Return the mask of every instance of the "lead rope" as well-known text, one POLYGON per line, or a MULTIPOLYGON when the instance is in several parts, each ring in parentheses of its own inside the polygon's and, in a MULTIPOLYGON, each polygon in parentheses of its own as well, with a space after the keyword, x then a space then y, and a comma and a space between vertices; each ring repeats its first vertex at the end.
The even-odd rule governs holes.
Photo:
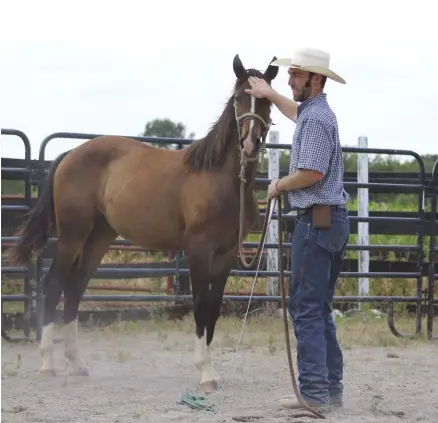
MULTIPOLYGON (((272 219, 272 215, 275 208, 275 204, 278 200, 278 250, 280 287, 281 291, 283 315, 284 329, 285 333, 286 349, 290 374, 293 390, 298 402, 302 408, 308 411, 321 419, 325 419, 324 415, 309 406, 302 397, 298 389, 295 376, 292 359, 287 315, 286 294, 284 278, 283 259, 282 224, 281 196, 268 201, 269 213, 266 214, 265 224, 268 224, 272 219)), ((253 280, 249 299, 238 341, 231 361, 229 370, 220 389, 219 394, 223 393, 223 389, 229 378, 241 341, 246 323, 253 294, 260 266, 262 254, 260 254, 255 276, 253 280)), ((262 239, 260 243, 262 251, 266 241, 267 231, 264 231, 262 239)), ((218 401, 220 405, 226 400, 222 394, 222 401, 218 401)))
POLYGON ((279 271, 280 283, 282 302, 284 327, 286 344, 286 349, 291 380, 294 392, 298 402, 303 408, 320 418, 325 419, 324 415, 309 406, 302 397, 297 387, 295 375, 292 361, 289 334, 289 330, 287 314, 286 297, 284 277, 283 260, 282 227, 281 195, 278 198, 278 243, 279 271))
MULTIPOLYGON (((231 364, 231 368, 236 357, 241 341, 243 334, 244 329, 247 319, 254 290, 257 279, 260 266, 261 262, 262 255, 260 254, 256 271, 252 284, 250 295, 242 326, 237 344, 233 357, 231 364)), ((224 381, 221 387, 220 392, 222 392, 230 374, 230 372, 228 372, 224 381)), ((267 232, 265 232, 263 238, 260 243, 263 250, 266 239, 267 232)), ((269 223, 271 220, 274 207, 271 207, 269 213, 269 214, 267 219, 269 223)))

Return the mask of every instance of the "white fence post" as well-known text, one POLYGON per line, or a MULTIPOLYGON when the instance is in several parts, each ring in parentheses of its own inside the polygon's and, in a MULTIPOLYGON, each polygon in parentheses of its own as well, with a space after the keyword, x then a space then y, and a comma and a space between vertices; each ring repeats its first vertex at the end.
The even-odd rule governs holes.
MULTIPOLYGON (((358 188, 358 217, 369 217, 369 205, 368 188, 358 188)), ((368 153, 358 153, 358 183, 368 183, 368 153)), ((369 245, 369 222, 358 222, 358 245, 369 245)), ((369 272, 369 250, 358 251, 358 272, 365 273, 369 272)), ((359 277, 359 295, 369 295, 369 277, 359 277)), ((368 148, 368 141, 367 137, 360 136, 358 142, 358 148, 368 148)))
MULTIPOLYGON (((269 180, 279 178, 280 172, 280 149, 269 149, 268 158, 268 176, 269 180)), ((278 272, 278 248, 267 248, 267 271, 278 272)), ((269 243, 278 243, 278 221, 272 219, 269 224, 266 242, 269 243)), ((276 296, 280 294, 279 289, 279 277, 268 277, 268 289, 267 296, 276 296)), ((279 144, 279 132, 271 130, 269 133, 269 143, 274 144, 279 144)), ((277 205, 275 205, 274 213, 277 211, 277 205)))

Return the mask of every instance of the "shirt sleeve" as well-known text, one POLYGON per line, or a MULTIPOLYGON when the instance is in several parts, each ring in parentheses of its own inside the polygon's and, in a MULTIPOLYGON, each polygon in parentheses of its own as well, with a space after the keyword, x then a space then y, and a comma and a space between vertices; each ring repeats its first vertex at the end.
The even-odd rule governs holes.
POLYGON ((333 148, 333 140, 331 133, 330 126, 326 124, 322 121, 314 118, 309 118, 303 124, 301 135, 301 140, 297 168, 313 170, 319 172, 325 176, 328 169, 332 154, 333 148))

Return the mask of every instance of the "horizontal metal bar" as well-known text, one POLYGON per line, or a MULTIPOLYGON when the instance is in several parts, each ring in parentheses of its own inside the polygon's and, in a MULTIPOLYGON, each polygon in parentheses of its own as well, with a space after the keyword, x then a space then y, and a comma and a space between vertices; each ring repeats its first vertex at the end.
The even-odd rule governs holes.
POLYGON ((1 205, 1 210, 3 210, 8 211, 6 210, 13 211, 29 211, 29 207, 28 206, 20 205, 1 205))
POLYGON ((1 267, 1 270, 2 274, 24 275, 28 273, 30 270, 29 268, 23 267, 1 267))
MULTIPOLYGON (((381 189, 382 188, 391 188, 394 192, 399 191, 413 191, 415 192, 424 190, 426 187, 421 184, 403 184, 378 182, 360 183, 361 182, 344 181, 344 186, 348 187, 365 188, 370 188, 372 193, 373 188, 381 189)), ((255 184, 259 186, 268 186, 271 181, 269 178, 265 178, 255 177, 255 184)))
MULTIPOLYGON (((349 250, 362 251, 366 250, 375 251, 419 251, 421 250, 420 246, 416 245, 364 245, 348 244, 346 248, 349 250)), ((2 237, 1 240, 2 243, 12 243, 17 241, 20 239, 17 237, 2 237)), ((257 248, 259 244, 258 242, 244 242, 243 245, 244 248, 257 248)), ((278 249, 279 247, 277 243, 265 243, 264 247, 267 248, 278 249)), ((133 246, 130 242, 126 241, 122 243, 115 242, 111 245, 129 246, 133 246)), ((285 242, 282 244, 283 248, 292 248, 292 243, 285 242)), ((58 240, 56 238, 52 239, 54 243, 58 240)))
MULTIPOLYGON (((406 155, 412 156, 420 160, 422 160, 418 153, 410 150, 390 149, 369 148, 349 147, 342 147, 342 152, 351 152, 353 153, 360 152, 372 154, 406 155)), ((150 142, 160 144, 177 144, 190 145, 193 141, 193 139, 180 138, 160 137, 137 136, 123 135, 111 135, 114 136, 119 136, 131 138, 146 142, 150 142)), ((44 140, 46 144, 52 139, 58 138, 77 139, 88 139, 109 134, 82 133, 70 132, 56 132, 46 137, 44 140)), ((283 144, 266 143, 265 146, 267 148, 291 150, 291 143, 283 144)))
POLYGON ((2 294, 1 296, 1 300, 4 301, 8 302, 19 301, 28 301, 26 300, 36 299, 36 297, 34 296, 23 294, 2 294))
MULTIPOLYGON (((378 250, 387 251, 419 251, 421 250, 420 246, 416 245, 366 245, 348 244, 346 248, 349 250, 362 251, 366 250, 375 251, 380 251, 378 250)), ((259 244, 258 242, 244 242, 242 247, 253 248, 257 248, 259 244)), ((278 249, 278 243, 265 243, 263 247, 268 248, 278 249)), ((285 242, 282 244, 283 248, 292 248, 292 243, 285 242)))
MULTIPOLYGON (((127 302, 169 301, 188 300, 192 300, 192 295, 182 295, 178 296, 172 295, 103 295, 84 295, 81 301, 89 301, 98 302, 102 301, 127 302)), ((335 296, 332 302, 402 302, 409 303, 422 301, 422 297, 406 296, 335 296)), ((13 301, 24 301, 30 299, 36 299, 36 297, 27 296, 23 294, 14 294, 12 295, 2 295, 2 301, 12 302, 13 301)), ((276 296, 260 295, 254 294, 251 299, 252 302, 271 301, 281 301, 281 296, 276 296)), ((250 295, 223 295, 223 301, 249 301, 250 295)), ((434 299, 434 303, 438 303, 438 299, 434 299)), ((62 296, 61 301, 65 300, 62 296)), ((288 295, 285 300, 288 300, 288 295)))
MULTIPOLYGON (((177 272, 177 268, 160 268, 156 269, 140 268, 106 268, 102 267, 97 269, 93 275, 93 278, 108 278, 112 277, 117 278, 135 278, 158 277, 175 276, 177 272)), ((230 276, 247 276, 249 277, 257 275, 260 277, 272 277, 279 276, 279 272, 271 271, 260 271, 256 272, 255 270, 231 270, 230 276)), ((179 268, 179 275, 190 275, 189 269, 179 268)), ((289 271, 284 271, 284 276, 289 276, 291 272, 289 271)), ((46 267, 42 269, 45 274, 50 269, 46 267)))
MULTIPOLYGON (((163 268, 159 269, 137 268, 106 268, 102 267, 97 269, 92 278, 137 278, 158 277, 175 276, 177 272, 176 268, 163 268)), ((395 278, 416 278, 421 276, 421 273, 417 272, 341 272, 340 277, 348 277, 395 278)), ((268 271, 242 270, 232 269, 229 276, 241 276, 251 277, 257 275, 260 277, 279 277, 280 273, 277 271, 268 271)), ((190 275, 189 269, 179 268, 179 275, 190 275)), ((285 276, 290 276, 291 272, 286 270, 283 272, 285 276)), ((50 268, 43 268, 43 272, 46 273, 50 268)))
POLYGON ((24 175, 29 174, 33 171, 31 169, 23 168, 17 168, 5 167, 1 167, 1 172, 15 174, 22 174, 24 175))
MULTIPOLYGON (((385 251, 387 250, 392 251, 419 251, 421 250, 420 246, 416 245, 364 245, 348 244, 346 248, 349 250, 354 250, 361 251, 365 250, 376 251, 380 250, 385 251)), ((18 241, 20 237, 2 237, 1 240, 2 243, 12 243, 18 241)), ((134 245, 126 240, 118 240, 110 245, 131 246, 134 245)), ((244 242, 243 245, 244 248, 257 248, 260 242, 244 242)), ((278 249, 278 243, 265 243, 265 248, 269 248, 278 249)), ((283 242, 283 248, 292 248, 292 243, 283 242)), ((57 238, 52 238, 49 240, 53 243, 57 241, 57 238)), ((438 246, 436 250, 438 253, 438 246)))
POLYGON ((340 275, 342 277, 360 277, 381 278, 417 278, 422 276, 421 272, 341 272, 340 275))
MULTIPOLYGON (((167 301, 192 300, 192 295, 182 295, 178 296, 172 295, 84 295, 82 301, 93 301, 97 302, 102 301, 115 301, 119 302, 144 301, 167 301)), ((334 297, 333 302, 411 302, 409 303, 421 301, 421 298, 410 296, 396 296, 392 297, 388 296, 346 296, 344 297, 334 297)), ((252 302, 271 301, 281 301, 281 296, 253 295, 251 299, 252 302)), ((249 295, 224 295, 222 300, 227 301, 231 300, 236 301, 249 301, 250 297, 249 295)), ((286 296, 286 300, 288 300, 289 296, 286 296)))
POLYGON ((346 248, 347 250, 362 251, 370 250, 371 251, 380 251, 378 250, 387 251, 421 251, 421 247, 418 245, 362 245, 348 244, 346 248))
MULTIPOLYGON (((391 223, 410 223, 408 222, 415 223, 423 223, 420 218, 397 217, 377 216, 370 216, 366 217, 354 216, 349 215, 348 217, 350 221, 367 222, 377 222, 379 221, 391 223)), ((281 219, 287 221, 296 220, 296 215, 292 214, 283 214, 281 219)), ((278 220, 278 214, 273 213, 272 220, 278 220)), ((259 216, 264 218, 266 214, 265 212, 260 212, 259 216)))
POLYGON ((369 182, 371 183, 348 182, 344 182, 344 186, 348 187, 367 188, 390 188, 394 190, 401 190, 405 191, 407 190, 420 191, 425 189, 425 186, 421 184, 405 184, 385 183, 369 182))

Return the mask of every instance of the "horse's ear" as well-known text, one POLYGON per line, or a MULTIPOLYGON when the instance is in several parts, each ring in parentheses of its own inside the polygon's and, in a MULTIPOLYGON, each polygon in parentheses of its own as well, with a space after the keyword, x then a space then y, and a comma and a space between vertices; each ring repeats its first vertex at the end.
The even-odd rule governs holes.
POLYGON ((247 77, 246 71, 242 63, 238 54, 235 55, 233 62, 233 69, 236 76, 236 77, 242 81, 247 77))
MULTIPOLYGON (((266 70, 264 74, 266 78, 270 81, 272 81, 277 76, 278 72, 278 66, 274 66, 270 64, 266 70)), ((278 57, 274 56, 271 62, 271 63, 276 60, 278 59, 276 58, 278 57)))

